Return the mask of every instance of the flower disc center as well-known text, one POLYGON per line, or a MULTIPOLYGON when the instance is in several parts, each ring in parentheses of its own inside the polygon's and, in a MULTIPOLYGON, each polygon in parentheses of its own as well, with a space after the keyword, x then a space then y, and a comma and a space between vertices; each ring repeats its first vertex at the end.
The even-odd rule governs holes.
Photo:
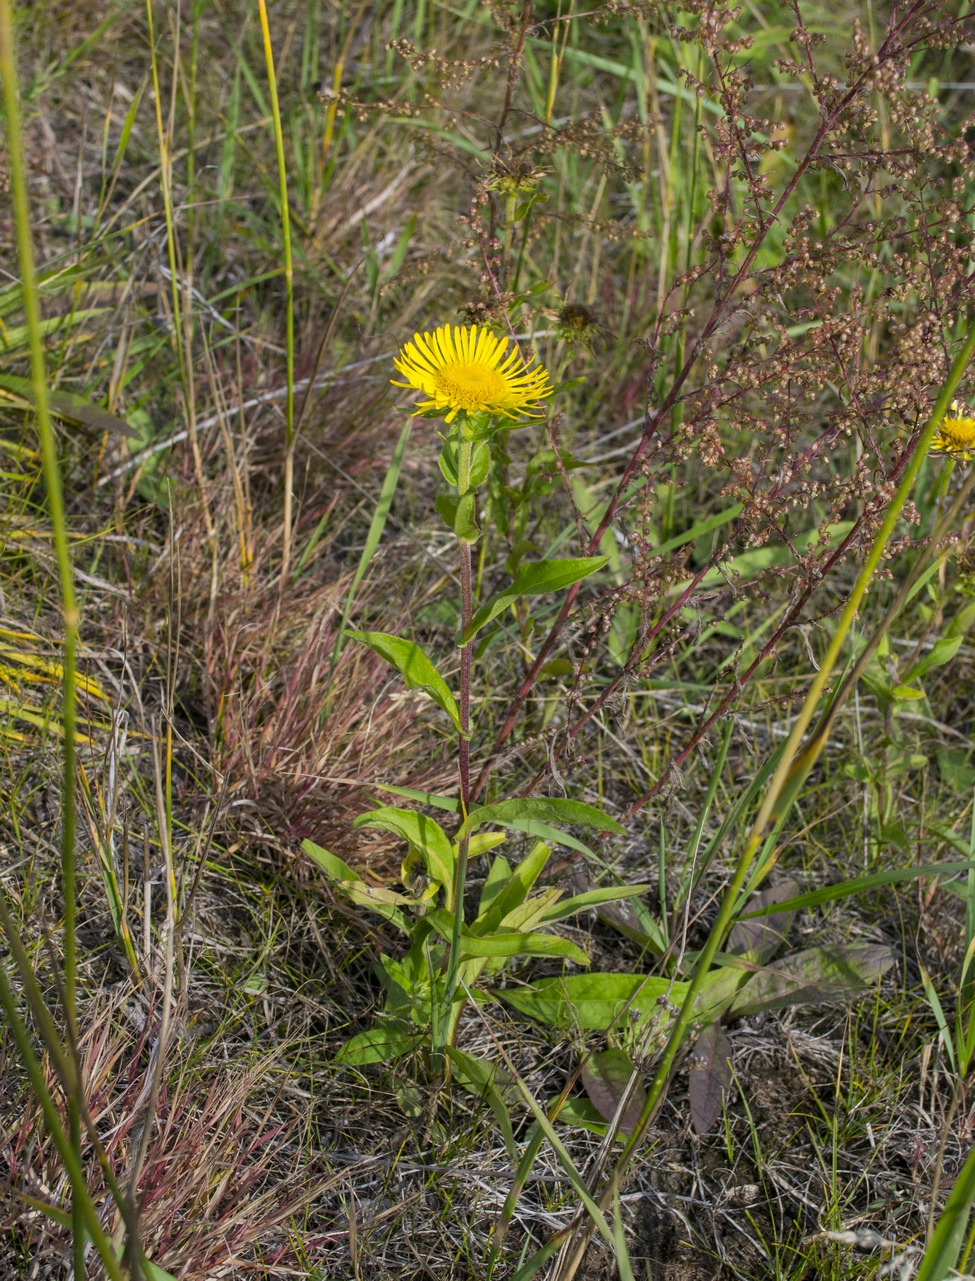
POLYGON ((494 369, 484 364, 463 362, 450 362, 437 372, 434 379, 436 393, 446 401, 472 411, 505 399, 507 385, 503 377, 494 369))
POLYGON ((945 419, 940 426, 939 433, 951 451, 969 450, 975 447, 975 419, 963 417, 945 419))

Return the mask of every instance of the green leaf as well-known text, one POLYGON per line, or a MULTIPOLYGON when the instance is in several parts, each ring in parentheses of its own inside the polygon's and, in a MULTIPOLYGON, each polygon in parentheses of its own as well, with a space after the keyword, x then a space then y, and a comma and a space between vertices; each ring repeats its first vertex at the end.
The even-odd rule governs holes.
POLYGON ((921 678, 929 671, 950 661, 956 654, 964 639, 964 635, 957 635, 952 637, 939 639, 926 654, 914 663, 902 679, 902 685, 908 685, 921 678))
POLYGON ((491 864, 480 895, 478 910, 479 918, 484 914, 493 901, 505 886, 512 871, 510 864, 501 854, 494 858, 491 864))
POLYGON ((408 688, 426 693, 450 718, 456 728, 460 731, 460 716, 457 704, 451 691, 433 663, 417 644, 394 635, 381 632, 363 632, 348 630, 343 634, 366 645, 401 673, 408 688))
POLYGON ((368 907, 406 933, 411 933, 411 928, 399 907, 416 910, 416 900, 383 887, 369 886, 351 868, 336 856, 318 846, 309 840, 304 840, 301 848, 326 874, 349 899, 358 905, 368 907))
POLYGON ((608 1030, 629 1012, 657 1020, 663 1013, 658 997, 679 1007, 686 995, 689 984, 661 977, 643 976, 621 973, 595 973, 542 979, 530 987, 506 989, 497 993, 504 1001, 541 1022, 557 1027, 608 1030))
POLYGON ((850 997, 879 979, 895 963, 891 947, 874 944, 851 944, 834 948, 818 947, 791 954, 756 972, 739 991, 729 1008, 729 1016, 740 1017, 760 1011, 802 1004, 814 1004, 850 997))
POLYGON ((500 802, 495 804, 477 807, 470 811, 466 826, 470 830, 485 823, 494 823, 526 831, 528 822, 558 822, 621 834, 626 830, 601 810, 585 803, 559 798, 533 798, 529 797, 500 802))
POLYGON ((649 948, 655 955, 660 955, 667 950, 667 940, 661 927, 644 905, 636 900, 605 903, 597 907, 597 919, 613 928, 625 937, 645 948, 649 948))
POLYGON ((408 1028, 391 1025, 373 1028, 350 1039, 341 1046, 335 1057, 335 1062, 341 1065, 358 1066, 373 1063, 394 1061, 409 1052, 416 1042, 417 1034, 408 1028))
POLYGON ((437 808, 456 814, 459 809, 459 802, 456 796, 448 796, 402 787, 377 783, 372 785, 381 791, 388 792, 430 807, 437 808))
POLYGON ((444 886, 452 898, 454 871, 454 854, 452 845, 440 826, 433 819, 414 811, 391 807, 382 807, 358 816, 354 822, 353 827, 378 827, 398 834, 419 850, 424 857, 427 874, 444 886))
POLYGON ((621 887, 602 887, 593 889, 561 901, 543 914, 542 919, 546 924, 563 919, 584 910, 604 904, 637 897, 648 891, 652 886, 648 883, 621 887))
POLYGON ((460 458, 462 449, 470 447, 469 473, 467 479, 468 490, 480 487, 487 478, 490 468, 490 446, 484 441, 476 441, 472 445, 455 438, 448 438, 444 443, 439 460, 440 471, 449 485, 456 487, 461 483, 461 467, 460 458))
POLYGON ((500 932, 482 938, 468 933, 461 934, 460 946, 463 956, 493 958, 523 956, 539 956, 562 957, 581 965, 589 965, 589 959, 586 953, 573 942, 555 935, 541 933, 500 932))
POLYGON ((488 1103, 497 1121, 509 1156, 516 1164, 519 1156, 514 1137, 509 1109, 519 1100, 520 1096, 512 1077, 498 1064, 448 1046, 444 1051, 453 1066, 455 1080, 470 1093, 488 1103))
MULTIPOLYGON (((591 1102, 606 1121, 612 1120, 632 1078, 637 1071, 630 1057, 621 1049, 611 1048, 592 1055, 584 1064, 581 1070, 582 1083, 591 1102)), ((623 1133, 632 1134, 639 1122, 647 1097, 642 1081, 638 1078, 630 1092, 619 1121, 619 1128, 623 1133)))
POLYGON ((307 839, 302 841, 301 849, 332 879, 339 882, 359 881, 360 879, 356 872, 339 858, 307 839))
MULTIPOLYGON (((914 866, 907 868, 893 869, 861 876, 797 896, 774 906, 780 911, 809 908, 837 899, 857 896, 881 886, 910 880, 958 875, 975 867, 975 863, 965 861, 914 866)), ((936 833, 962 852, 967 852, 967 844, 947 829, 938 828, 936 833)), ((757 911, 746 913, 742 918, 766 915, 776 908, 766 907, 757 911)))
POLYGON ((460 541, 469 544, 476 543, 480 537, 480 531, 476 523, 477 507, 477 500, 475 492, 471 491, 459 496, 443 489, 435 498, 435 508, 447 526, 460 541))
POLYGON ((331 664, 333 671, 342 647, 344 627, 351 613, 356 593, 379 546, 398 485, 402 464, 413 423, 410 417, 403 426, 387 470, 361 555, 344 603, 340 627, 331 658, 331 664))
POLYGON ((488 600, 476 613, 458 643, 465 645, 483 627, 504 612, 521 596, 545 594, 559 590, 581 580, 602 568, 608 562, 605 556, 595 557, 545 560, 522 565, 508 588, 488 600))
POLYGON ((551 853, 550 847, 543 842, 538 842, 510 875, 506 884, 491 896, 489 909, 474 924, 479 933, 487 933, 496 927, 514 908, 523 903, 533 885, 542 871, 551 853))
POLYGON ((901 684, 890 687, 889 695, 895 702, 912 701, 917 701, 925 698, 924 690, 901 684))
MULTIPOLYGON (((70 423, 83 425, 99 432, 105 431, 137 440, 141 434, 123 419, 78 395, 60 390, 48 389, 47 395, 50 409, 53 414, 70 423)), ((13 375, 0 375, 0 389, 12 392, 31 404, 35 404, 35 393, 32 381, 13 375)), ((99 311, 95 310, 89 314, 97 315, 99 311)))

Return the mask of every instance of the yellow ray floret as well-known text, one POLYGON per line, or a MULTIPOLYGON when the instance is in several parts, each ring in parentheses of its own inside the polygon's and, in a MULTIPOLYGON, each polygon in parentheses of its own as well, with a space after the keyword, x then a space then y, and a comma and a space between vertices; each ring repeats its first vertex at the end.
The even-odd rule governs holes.
POLYGON ((967 407, 957 400, 953 400, 949 412, 941 422, 936 432, 931 445, 931 450, 946 452, 957 458, 971 461, 975 456, 975 418, 966 412, 967 407))
POLYGON ((525 361, 516 346, 509 349, 508 340, 474 325, 439 327, 433 333, 415 334, 412 342, 407 342, 393 364, 406 381, 391 380, 394 385, 417 390, 427 398, 417 403, 414 413, 436 412, 449 424, 460 413, 486 413, 511 419, 542 416, 536 402, 554 393, 546 369, 525 361))

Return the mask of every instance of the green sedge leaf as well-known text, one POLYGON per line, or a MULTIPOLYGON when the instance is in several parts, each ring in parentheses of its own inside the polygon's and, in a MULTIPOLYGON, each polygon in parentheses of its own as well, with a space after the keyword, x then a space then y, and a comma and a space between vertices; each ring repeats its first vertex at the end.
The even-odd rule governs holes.
POLYGON ((460 731, 460 716, 457 704, 451 691, 433 663, 417 644, 394 635, 380 632, 363 632, 347 630, 344 635, 366 645, 400 672, 408 688, 421 691, 429 696, 450 718, 456 728, 460 731))
POLYGON ((582 580, 603 567, 608 562, 605 556, 594 557, 546 560, 524 564, 519 569, 509 587, 486 602, 476 613, 458 643, 465 645, 482 628, 505 611, 520 597, 554 592, 582 580))

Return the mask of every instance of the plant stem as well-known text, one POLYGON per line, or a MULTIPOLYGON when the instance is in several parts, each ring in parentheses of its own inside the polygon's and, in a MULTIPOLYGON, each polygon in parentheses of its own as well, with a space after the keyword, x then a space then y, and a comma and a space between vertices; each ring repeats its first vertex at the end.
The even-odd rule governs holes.
MULTIPOLYGON (((459 796, 462 825, 454 884, 454 916, 445 983, 442 1013, 442 1027, 451 1028, 450 1013, 455 989, 460 953, 460 938, 464 917, 464 903, 466 876, 470 841, 467 823, 470 799, 470 697, 473 645, 472 639, 462 648, 461 657, 459 701, 460 729, 459 744, 459 796)), ((472 618, 472 562, 471 545, 465 541, 460 541, 461 563, 461 633, 465 632, 472 618)), ((434 1048, 439 1059, 439 1047, 434 1048)))
MULTIPOLYGON (((75 595, 57 445, 50 413, 39 304, 31 236, 31 215, 23 154, 12 15, 9 0, 0 0, 0 68, 11 193, 28 337, 36 419, 61 598, 64 633, 62 669, 62 717, 63 743, 61 869, 64 903, 63 968, 66 1041, 73 1053, 77 1045, 77 968, 75 807, 76 736, 76 669, 79 634, 79 614, 75 595)), ((75 1281, 83 1281, 85 1270, 85 1230, 80 1112, 83 1084, 79 1075, 77 1096, 66 1095, 69 1135, 63 1157, 74 1164, 71 1201, 73 1264, 75 1281)))
POLYGON ((295 440, 294 391, 294 318, 293 273, 287 177, 287 166, 273 52, 265 0, 257 0, 263 40, 278 171, 285 287, 286 360, 286 398, 283 535, 280 583, 283 591, 289 573, 293 516, 293 495, 295 440))

